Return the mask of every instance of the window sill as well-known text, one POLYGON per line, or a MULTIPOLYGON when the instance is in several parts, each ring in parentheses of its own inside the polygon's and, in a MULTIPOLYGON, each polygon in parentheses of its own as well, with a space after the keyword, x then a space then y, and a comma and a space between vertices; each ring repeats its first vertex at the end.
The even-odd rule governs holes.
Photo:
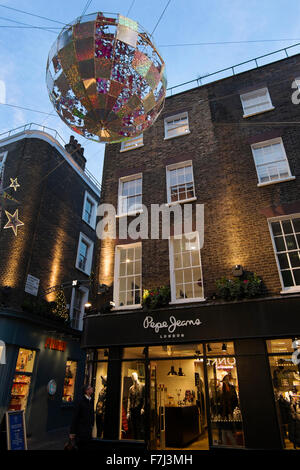
POLYGON ((191 298, 189 299, 185 299, 173 301, 169 302, 170 305, 174 305, 179 304, 188 303, 203 302, 207 300, 206 298, 195 298, 191 299, 191 298))
POLYGON ((141 214, 145 212, 142 210, 139 211, 135 211, 124 214, 116 214, 115 217, 118 218, 126 217, 135 216, 139 214, 141 214))
POLYGON ((291 176, 289 177, 275 180, 263 183, 259 183, 258 182, 257 187, 261 187, 270 185, 285 182, 295 180, 296 178, 295 176, 291 176))
POLYGON ((142 305, 140 304, 135 304, 137 305, 132 305, 116 307, 112 308, 111 311, 127 310, 138 309, 142 308, 142 305))
POLYGON ((165 137, 164 136, 164 140, 168 140, 173 139, 175 138, 184 136, 189 134, 191 133, 189 130, 181 134, 175 136, 165 137))
POLYGON ((273 110, 276 108, 273 106, 269 108, 268 109, 253 113, 245 115, 244 113, 243 118, 243 119, 254 116, 262 114, 266 112, 268 112, 273 110))
POLYGON ((280 294, 285 295, 285 294, 300 293, 300 286, 296 287, 287 288, 281 291, 280 294))
POLYGON ((169 207, 172 206, 185 203, 190 202, 197 200, 197 197, 193 197, 188 199, 182 200, 166 203, 165 205, 169 207))
POLYGON ((144 144, 140 144, 142 145, 137 145, 131 148, 125 149, 120 150, 120 153, 126 152, 131 150, 135 150, 136 149, 144 146, 144 144))
POLYGON ((83 218, 82 219, 85 223, 89 227, 93 230, 95 230, 96 226, 96 219, 94 223, 95 224, 91 224, 88 222, 83 218))
POLYGON ((77 270, 81 271, 83 273, 88 276, 90 276, 91 272, 91 269, 90 271, 86 271, 82 269, 77 266, 75 266, 77 270))

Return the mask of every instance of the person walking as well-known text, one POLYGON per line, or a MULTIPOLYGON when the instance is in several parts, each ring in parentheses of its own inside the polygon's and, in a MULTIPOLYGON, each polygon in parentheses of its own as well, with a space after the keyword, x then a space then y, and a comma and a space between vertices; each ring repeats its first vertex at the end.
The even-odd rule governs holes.
POLYGON ((90 385, 85 385, 83 388, 84 397, 80 400, 75 408, 71 425, 70 430, 70 436, 69 436, 71 440, 76 440, 76 444, 79 450, 87 450, 89 449, 92 437, 92 431, 94 423, 94 412, 93 401, 92 397, 94 390, 90 385))

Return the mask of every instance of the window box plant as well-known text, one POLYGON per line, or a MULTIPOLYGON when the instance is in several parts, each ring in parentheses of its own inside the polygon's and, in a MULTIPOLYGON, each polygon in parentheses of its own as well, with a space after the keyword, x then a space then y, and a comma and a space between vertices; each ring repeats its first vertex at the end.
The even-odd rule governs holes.
POLYGON ((144 308, 144 309, 149 310, 166 306, 169 304, 171 297, 170 291, 170 287, 168 286, 161 286, 151 290, 146 290, 146 288, 143 292, 143 297, 142 304, 144 308))

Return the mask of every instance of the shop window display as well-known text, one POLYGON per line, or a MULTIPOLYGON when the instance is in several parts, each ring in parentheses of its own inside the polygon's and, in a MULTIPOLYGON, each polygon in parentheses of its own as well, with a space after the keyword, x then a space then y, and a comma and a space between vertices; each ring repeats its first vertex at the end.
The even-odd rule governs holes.
MULTIPOLYGON (((95 392, 95 426, 93 432, 93 437, 98 437, 96 438, 102 439, 104 430, 104 421, 106 408, 107 390, 107 362, 98 362, 96 371, 95 392)), ((104 357, 103 353, 99 353, 97 357, 104 357)))
POLYGON ((298 351, 300 347, 300 340, 294 339, 280 339, 267 341, 270 367, 276 405, 282 438, 286 449, 300 449, 300 367, 298 363, 299 354, 298 351))
POLYGON ((9 406, 8 410, 26 410, 29 394, 36 353, 35 351, 20 348, 19 350, 13 383, 11 393, 11 397, 9 406))
POLYGON ((68 360, 66 364, 66 370, 65 374, 64 385, 62 401, 66 403, 70 403, 74 402, 75 383, 76 377, 77 366, 77 362, 75 361, 68 360))
POLYGON ((131 361, 129 362, 123 362, 122 369, 122 390, 121 417, 120 421, 121 425, 120 434, 121 439, 145 440, 145 424, 144 420, 145 416, 145 367, 143 362, 135 361, 131 361))
POLYGON ((234 351, 233 343, 214 343, 206 346, 208 355, 207 362, 207 371, 209 391, 210 410, 212 441, 213 446, 230 446, 235 447, 244 446, 244 440, 242 418, 239 402, 238 379, 236 365, 236 360, 234 356, 228 356, 228 352, 233 353, 234 351))

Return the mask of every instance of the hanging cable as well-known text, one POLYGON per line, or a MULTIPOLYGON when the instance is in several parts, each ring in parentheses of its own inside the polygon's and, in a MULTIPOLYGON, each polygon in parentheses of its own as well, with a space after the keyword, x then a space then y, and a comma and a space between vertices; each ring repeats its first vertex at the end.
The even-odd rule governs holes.
POLYGON ((135 0, 132 0, 132 2, 129 9, 128 10, 127 15, 126 13, 127 18, 135 2, 135 0))
MULTIPOLYGON (((33 28, 37 28, 40 29, 40 27, 39 27, 25 23, 10 19, 11 18, 0 17, 0 20, 2 20, 18 24, 19 25, 25 26, 29 26, 33 28)), ((50 29, 46 28, 41 28, 46 30, 52 32, 55 32, 50 29)))
POLYGON ((11 7, 10 7, 6 5, 0 4, 0 7, 4 8, 18 12, 31 16, 47 20, 48 21, 61 24, 61 25, 65 25, 66 24, 57 20, 50 19, 50 18, 38 15, 21 10, 11 7))
POLYGON ((92 2, 92 0, 88 0, 80 17, 80 19, 83 17, 90 6, 92 2))
POLYGON ((161 15, 154 28, 150 36, 152 36, 154 33, 164 14, 171 1, 172 0, 168 0, 168 1, 161 15))
POLYGON ((166 44, 157 46, 159 47, 175 47, 190 46, 221 45, 234 44, 259 43, 270 42, 291 41, 299 41, 300 39, 298 38, 290 39, 292 38, 288 38, 284 39, 270 39, 252 40, 232 41, 208 42, 194 43, 172 44, 166 44))

